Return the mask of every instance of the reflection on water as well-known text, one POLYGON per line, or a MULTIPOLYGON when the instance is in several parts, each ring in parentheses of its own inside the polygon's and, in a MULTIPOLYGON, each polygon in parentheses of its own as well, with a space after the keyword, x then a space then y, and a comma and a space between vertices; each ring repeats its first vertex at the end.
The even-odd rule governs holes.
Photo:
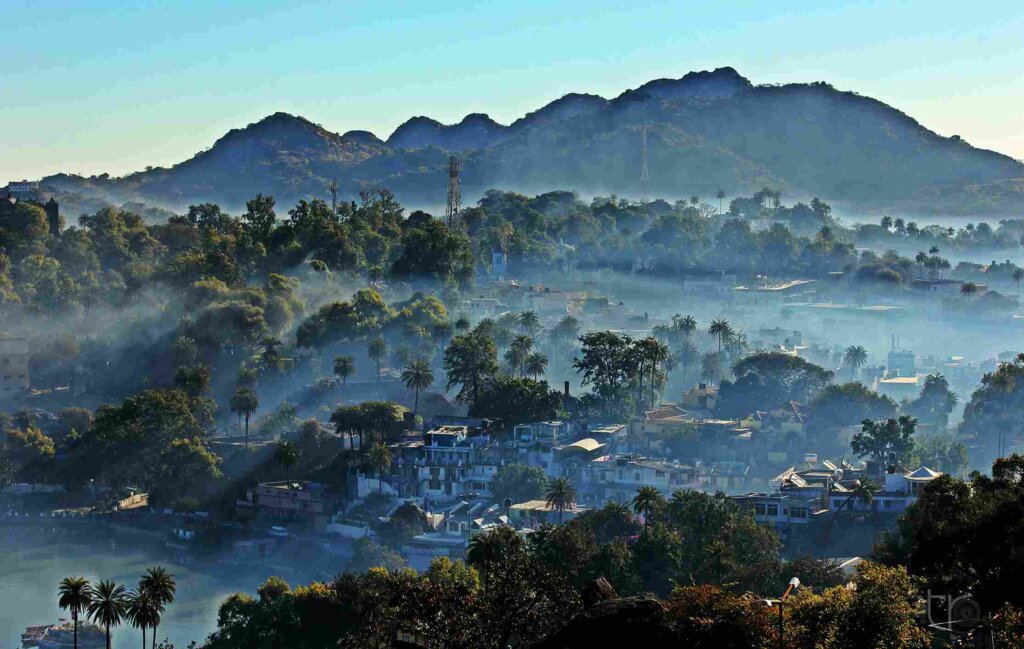
MULTIPOLYGON (((112 579, 128 588, 133 587, 146 568, 157 564, 165 566, 175 576, 178 586, 177 598, 166 613, 158 632, 158 639, 167 639, 180 649, 193 640, 200 644, 216 627, 217 609, 222 600, 234 592, 252 592, 272 571, 251 565, 241 567, 208 561, 195 562, 164 547, 158 537, 118 532, 103 528, 45 526, 39 523, 11 525, 0 522, 0 649, 21 649, 20 635, 27 626, 54 623, 60 617, 69 617, 58 608, 56 591, 59 581, 67 576, 81 575, 91 580, 112 579)), ((130 627, 119 627, 113 633, 114 649, 135 649, 141 645, 140 631, 130 627)), ((299 576, 287 575, 290 581, 300 580, 299 576)))

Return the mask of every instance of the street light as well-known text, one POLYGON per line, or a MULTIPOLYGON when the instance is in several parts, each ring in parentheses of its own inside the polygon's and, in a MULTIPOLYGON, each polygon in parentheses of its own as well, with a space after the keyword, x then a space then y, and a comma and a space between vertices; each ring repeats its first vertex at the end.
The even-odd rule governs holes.
POLYGON ((769 607, 777 604, 778 608, 778 645, 779 649, 783 649, 784 645, 784 625, 783 606, 785 601, 792 592, 800 586, 800 581, 796 576, 789 581, 788 586, 780 598, 777 600, 768 599, 764 600, 769 607))
POLYGON ((464 499, 467 504, 467 548, 472 536, 471 526, 472 528, 472 498, 479 498, 479 494, 475 492, 466 492, 458 495, 459 497, 464 499))

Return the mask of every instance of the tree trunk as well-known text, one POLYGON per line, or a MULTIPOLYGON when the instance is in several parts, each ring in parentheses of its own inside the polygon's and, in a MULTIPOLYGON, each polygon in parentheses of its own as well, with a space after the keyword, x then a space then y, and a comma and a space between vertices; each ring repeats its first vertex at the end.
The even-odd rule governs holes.
POLYGON ((106 645, 106 649, 111 649, 111 644, 110 627, 109 623, 105 623, 105 627, 106 645))
POLYGON ((249 448, 249 420, 250 416, 247 412, 245 415, 245 447, 247 451, 249 448))
POLYGON ((152 649, 156 649, 157 626, 159 625, 155 624, 154 624, 152 628, 152 640, 151 645, 152 649))
POLYGON ((415 391, 414 408, 414 420, 416 419, 415 418, 418 413, 418 400, 420 389, 417 387, 415 391))
POLYGON ((73 614, 73 621, 74 629, 73 633, 74 643, 74 649, 78 649, 78 616, 77 612, 73 614))

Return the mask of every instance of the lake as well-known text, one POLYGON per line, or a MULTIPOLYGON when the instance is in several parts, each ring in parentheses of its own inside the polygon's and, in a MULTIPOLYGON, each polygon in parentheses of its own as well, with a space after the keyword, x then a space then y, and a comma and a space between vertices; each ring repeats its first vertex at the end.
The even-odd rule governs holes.
MULTIPOLYGON (((225 598, 238 591, 254 595, 256 587, 273 573, 250 564, 242 568, 210 561, 195 562, 162 546, 159 538, 98 528, 58 526, 39 522, 10 525, 0 522, 0 649, 21 649, 20 635, 27 626, 55 623, 59 617, 71 617, 59 609, 56 594, 58 583, 67 576, 80 575, 90 580, 112 579, 128 588, 134 587, 147 566, 162 565, 176 577, 178 595, 166 612, 158 633, 158 640, 168 639, 178 649, 183 649, 193 640, 201 644, 216 627, 218 607, 225 598)), ((141 646, 141 631, 123 625, 112 632, 114 649, 136 649, 141 646)), ((291 575, 284 575, 292 583, 306 583, 291 575)))

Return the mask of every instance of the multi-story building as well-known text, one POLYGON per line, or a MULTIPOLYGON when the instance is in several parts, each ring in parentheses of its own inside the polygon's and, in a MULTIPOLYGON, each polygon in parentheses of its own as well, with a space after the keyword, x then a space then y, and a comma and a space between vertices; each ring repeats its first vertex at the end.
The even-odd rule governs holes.
POLYGON ((604 456, 593 461, 581 468, 579 493, 581 501, 586 504, 598 506, 608 501, 619 502, 629 502, 636 494, 637 490, 644 486, 653 486, 667 496, 677 489, 698 488, 697 472, 694 467, 680 463, 660 461, 636 456, 604 456))
POLYGON ((238 507, 251 508, 261 514, 292 519, 325 519, 328 514, 327 507, 321 486, 317 484, 303 481, 278 481, 274 482, 261 483, 247 491, 245 499, 237 502, 238 507))
POLYGON ((29 347, 28 340, 23 338, 0 336, 0 399, 13 396, 28 390, 30 385, 29 376, 29 347))

